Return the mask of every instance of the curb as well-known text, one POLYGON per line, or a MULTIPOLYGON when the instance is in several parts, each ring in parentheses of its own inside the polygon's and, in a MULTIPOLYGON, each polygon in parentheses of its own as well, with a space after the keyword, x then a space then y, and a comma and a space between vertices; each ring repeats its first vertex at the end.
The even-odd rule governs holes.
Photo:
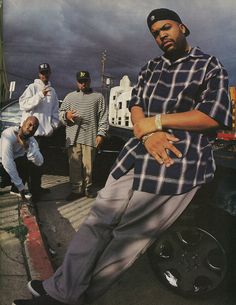
POLYGON ((48 278, 53 275, 54 271, 47 252, 45 248, 44 244, 38 224, 35 216, 32 215, 27 205, 23 203, 20 209, 20 216, 25 226, 28 230, 24 244, 25 249, 26 257, 28 264, 30 275, 32 279, 44 280, 48 278))

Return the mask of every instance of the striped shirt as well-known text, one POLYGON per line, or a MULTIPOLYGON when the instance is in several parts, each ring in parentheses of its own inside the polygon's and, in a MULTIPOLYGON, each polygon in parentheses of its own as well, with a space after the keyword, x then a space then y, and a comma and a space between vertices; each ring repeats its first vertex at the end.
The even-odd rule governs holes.
MULTIPOLYGON (((198 48, 193 48, 190 53, 179 59, 173 62, 162 56, 149 61, 142 69, 139 75, 137 85, 133 88, 130 104, 130 109, 134 106, 140 106, 143 110, 146 117, 151 117, 158 113, 176 113, 188 111, 196 109, 206 114, 214 119, 222 126, 231 126, 232 122, 231 111, 231 104, 228 92, 228 78, 227 73, 219 61, 215 57, 205 54, 198 48)), ((186 192, 195 186, 208 182, 213 178, 215 169, 215 163, 213 155, 212 144, 213 139, 209 134, 191 131, 167 129, 167 131, 181 140, 175 143, 176 148, 180 150, 183 156, 180 160, 170 151, 170 157, 174 160, 174 164, 169 167, 159 164, 146 150, 143 144, 137 138, 131 138, 126 144, 117 159, 112 171, 113 177, 117 179, 134 166, 134 176, 133 189, 150 193, 169 194, 178 194, 186 192)))
POLYGON ((92 147, 96 147, 96 136, 98 135, 106 137, 109 125, 108 122, 108 112, 106 104, 103 95, 100 93, 94 92, 84 93, 81 91, 75 91, 68 94, 65 98, 61 105, 60 110, 59 116, 60 120, 66 127, 66 146, 68 147, 77 143, 84 144, 92 147), (66 120, 65 115, 66 111, 72 111, 72 110, 76 111, 79 115, 79 119, 75 119, 74 123, 66 120))

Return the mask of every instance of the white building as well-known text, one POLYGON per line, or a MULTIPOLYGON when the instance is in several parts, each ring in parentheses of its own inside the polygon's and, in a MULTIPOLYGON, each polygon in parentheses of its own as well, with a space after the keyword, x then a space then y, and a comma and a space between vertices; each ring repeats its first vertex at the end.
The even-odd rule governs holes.
POLYGON ((130 115, 130 113, 128 109, 128 104, 131 97, 131 94, 133 87, 131 87, 131 83, 128 76, 126 74, 120 81, 120 86, 118 86, 111 88, 110 92, 109 103, 109 121, 110 125, 126 128, 131 128, 132 126, 130 115))

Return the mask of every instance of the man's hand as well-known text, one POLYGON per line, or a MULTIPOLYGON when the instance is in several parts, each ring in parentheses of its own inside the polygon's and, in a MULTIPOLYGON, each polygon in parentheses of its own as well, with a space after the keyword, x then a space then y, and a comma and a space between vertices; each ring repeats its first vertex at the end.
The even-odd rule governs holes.
POLYGON ((25 190, 21 190, 23 191, 20 191, 21 199, 22 201, 28 203, 29 201, 25 196, 25 190))
POLYGON ((177 142, 180 140, 167 132, 163 132, 159 131, 154 133, 145 141, 145 147, 150 154, 156 159, 158 163, 163 164, 167 167, 171 166, 174 162, 173 159, 170 158, 168 154, 167 155, 168 150, 173 152, 178 158, 181 158, 182 156, 181 152, 171 143, 173 142, 177 142))
POLYGON ((72 122, 73 124, 75 121, 75 119, 79 117, 79 115, 76 111, 72 110, 73 111, 67 111, 66 114, 66 119, 72 122))
POLYGON ((147 117, 149 118, 144 118, 140 120, 136 123, 134 124, 133 129, 134 135, 136 138, 141 139, 141 137, 149 133, 156 131, 155 117, 147 117))
POLYGON ((96 137, 96 147, 98 150, 101 146, 104 140, 104 137, 103 137, 99 135, 97 136, 96 137))
POLYGON ((51 91, 50 88, 51 87, 46 86, 43 90, 42 92, 44 96, 46 96, 50 95, 49 92, 51 91))
POLYGON ((20 134, 15 132, 15 134, 17 138, 18 143, 23 146, 26 151, 29 147, 29 146, 25 139, 21 139, 23 138, 19 135, 20 134))

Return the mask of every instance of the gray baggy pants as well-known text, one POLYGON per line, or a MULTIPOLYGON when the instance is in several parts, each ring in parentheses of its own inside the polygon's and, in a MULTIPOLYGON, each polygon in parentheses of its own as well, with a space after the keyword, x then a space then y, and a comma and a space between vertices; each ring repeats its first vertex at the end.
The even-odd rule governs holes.
POLYGON ((87 301, 92 301, 105 292, 117 279, 144 251, 156 238, 160 233, 171 225, 186 208, 196 192, 198 188, 197 186, 187 193, 172 196, 168 195, 159 195, 136 191, 132 191, 133 175, 133 170, 116 180, 110 175, 105 186, 98 194, 89 214, 78 230, 69 246, 62 265, 57 270, 53 276, 43 282, 43 286, 50 296, 62 302, 72 304, 83 304, 84 299, 87 301))

